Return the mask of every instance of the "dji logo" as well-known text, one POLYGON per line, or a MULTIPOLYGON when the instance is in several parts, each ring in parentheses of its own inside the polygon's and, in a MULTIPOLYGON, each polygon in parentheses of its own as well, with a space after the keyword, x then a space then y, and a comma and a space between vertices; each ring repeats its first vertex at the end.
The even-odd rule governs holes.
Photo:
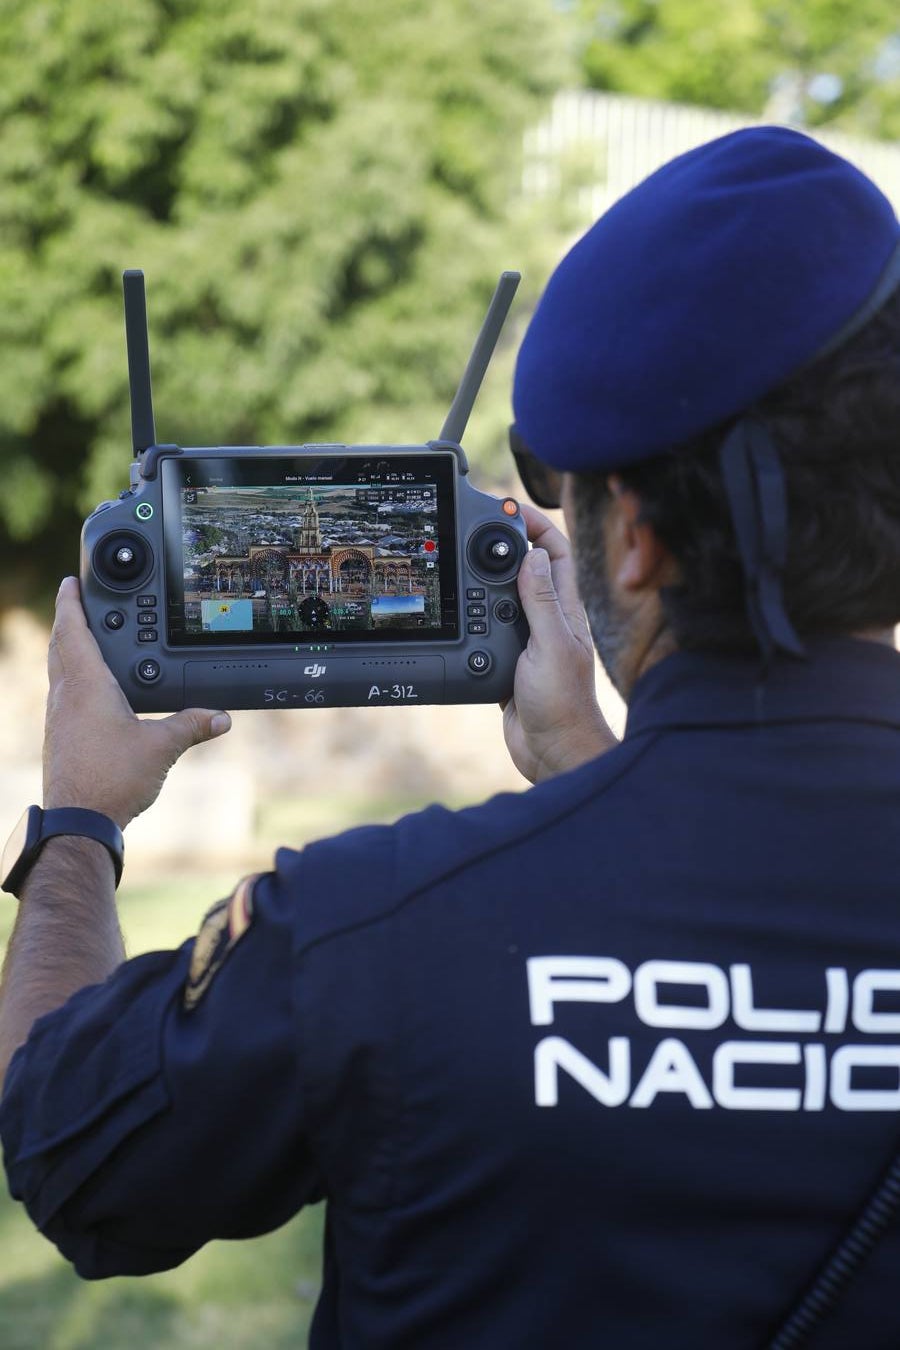
POLYGON ((325 674, 327 667, 324 665, 315 664, 305 666, 303 674, 312 678, 317 678, 325 674))

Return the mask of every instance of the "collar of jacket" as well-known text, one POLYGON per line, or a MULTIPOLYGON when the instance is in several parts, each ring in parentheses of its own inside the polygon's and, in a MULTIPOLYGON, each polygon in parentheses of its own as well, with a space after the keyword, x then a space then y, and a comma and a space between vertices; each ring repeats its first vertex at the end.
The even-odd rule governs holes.
POLYGON ((643 675, 635 686, 627 714, 626 739, 654 729, 839 721, 864 722, 900 728, 900 653, 885 644, 865 639, 844 638, 809 641, 809 661, 801 662, 778 656, 765 671, 757 658, 682 651, 665 658, 643 675))

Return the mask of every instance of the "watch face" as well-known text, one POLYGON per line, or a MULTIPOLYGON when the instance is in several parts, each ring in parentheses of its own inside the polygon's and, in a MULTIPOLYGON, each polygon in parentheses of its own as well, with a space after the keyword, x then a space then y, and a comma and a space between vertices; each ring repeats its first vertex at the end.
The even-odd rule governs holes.
POLYGON ((5 890, 11 874, 19 861, 33 843, 39 829, 40 813, 39 808, 28 807, 13 830, 4 848, 0 868, 0 883, 5 890))

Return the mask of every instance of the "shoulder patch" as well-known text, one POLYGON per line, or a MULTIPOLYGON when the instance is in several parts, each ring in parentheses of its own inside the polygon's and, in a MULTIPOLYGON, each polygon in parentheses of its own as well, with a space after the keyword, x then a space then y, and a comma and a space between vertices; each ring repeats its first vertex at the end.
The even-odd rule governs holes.
POLYGON ((260 874, 254 874, 242 879, 231 896, 218 902, 207 913, 196 937, 182 1003, 186 1011, 194 1009, 203 997, 230 952, 253 922, 253 889, 260 874))

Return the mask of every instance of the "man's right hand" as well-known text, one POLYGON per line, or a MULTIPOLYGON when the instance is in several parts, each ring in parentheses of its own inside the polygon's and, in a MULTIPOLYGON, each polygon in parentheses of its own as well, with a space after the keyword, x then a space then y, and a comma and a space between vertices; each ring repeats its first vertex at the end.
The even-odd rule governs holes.
POLYGON ((521 509, 533 547, 524 560, 518 578, 519 595, 531 630, 528 643, 517 663, 513 696, 502 705, 504 736, 512 760, 523 775, 534 783, 576 767, 618 743, 597 704, 594 675, 594 650, 587 620, 577 589, 573 559, 567 539, 546 516, 525 503, 521 509))
POLYGON ((66 578, 60 587, 48 658, 49 688, 44 747, 44 807, 86 807, 108 815, 122 828, 156 799, 170 766, 191 746, 218 736, 230 728, 229 715, 214 710, 188 709, 159 720, 136 718, 87 625, 76 578, 66 578))

